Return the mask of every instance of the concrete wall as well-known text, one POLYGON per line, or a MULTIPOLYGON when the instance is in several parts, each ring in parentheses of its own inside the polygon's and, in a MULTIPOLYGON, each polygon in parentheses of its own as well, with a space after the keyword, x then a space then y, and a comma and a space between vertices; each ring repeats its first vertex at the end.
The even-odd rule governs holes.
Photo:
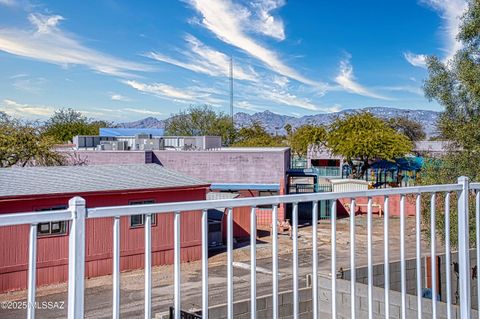
MULTIPOLYGON (((446 301, 446 270, 445 255, 439 255, 440 263, 440 285, 441 297, 442 301, 446 301)), ((471 302, 472 308, 478 309, 477 288, 477 278, 470 278, 470 282, 471 302)), ((451 286, 452 290, 451 293, 452 299, 454 303, 456 302, 455 297, 457 290, 457 278, 452 265, 451 270, 451 286)), ((477 264, 475 253, 475 250, 470 250, 470 269, 473 269, 477 264)), ((458 262, 458 253, 453 253, 451 257, 451 262, 458 262)), ((469 272, 472 276, 473 271, 469 272)), ((477 269, 477 277, 478 275, 478 267, 477 269)))
MULTIPOLYGON (((415 258, 410 260, 406 260, 406 280, 407 294, 416 295, 416 262, 415 258)), ((400 262, 390 263, 390 289, 399 292, 401 291, 401 277, 400 262)), ((383 288, 385 283, 384 278, 384 264, 373 265, 373 271, 374 275, 373 282, 374 286, 383 288)), ((359 283, 368 284, 368 271, 367 267, 356 268, 356 281, 359 283)), ((425 258, 422 258, 422 287, 425 287, 425 258)), ((343 272, 343 279, 350 281, 351 279, 351 272, 350 269, 343 272)))
POLYGON ((251 148, 244 149, 238 148, 234 150, 224 150, 192 151, 154 151, 154 162, 158 163, 166 167, 186 174, 190 176, 200 178, 205 181, 211 183, 280 183, 280 181, 285 179, 285 174, 290 165, 290 149, 286 148, 281 148, 269 149, 259 148, 255 150, 251 148))
POLYGON ((71 163, 81 161, 88 165, 121 164, 148 163, 157 163, 166 167, 210 183, 261 183, 268 184, 275 183, 284 185, 286 172, 290 165, 290 148, 236 148, 234 149, 223 149, 199 151, 175 151, 171 150, 159 151, 91 151, 87 150, 77 151, 62 151, 71 163))
POLYGON ((151 151, 105 151, 83 150, 79 150, 77 151, 65 151, 61 152, 66 156, 67 161, 73 164, 80 162, 87 165, 97 165, 120 164, 134 164, 153 163, 153 155, 151 151))
MULTIPOLYGON (((440 300, 446 303, 447 297, 446 280, 447 276, 446 269, 446 260, 445 255, 438 255, 439 261, 438 281, 437 288, 440 294, 440 300)), ((406 283, 407 293, 413 295, 417 295, 416 282, 416 259, 411 259, 405 261, 406 269, 406 283)), ((401 291, 401 277, 400 262, 390 263, 390 290, 401 291)), ((424 256, 421 261, 422 275, 422 288, 431 288, 431 269, 430 263, 424 256), (424 268, 427 264, 427 269, 424 268)), ((373 282, 374 286, 383 288, 385 283, 384 278, 384 264, 373 265, 373 271, 374 275, 373 282)), ((470 278, 471 305, 473 309, 478 309, 477 288, 477 282, 476 278, 470 278)), ((458 300, 456 300, 457 290, 457 276, 454 269, 452 265, 450 274, 451 282, 451 295, 453 304, 458 304, 458 300)), ((368 281, 367 267, 363 267, 356 270, 356 278, 357 282, 366 284, 368 281)), ((477 264, 474 250, 470 250, 470 269, 474 268, 477 264)), ((350 280, 351 276, 350 270, 345 270, 343 274, 343 279, 350 280)), ((451 262, 454 263, 458 262, 457 253, 451 253, 451 262)))
MULTIPOLYGON (((338 279, 337 282, 336 303, 337 309, 336 318, 351 318, 350 313, 350 306, 351 298, 349 281, 338 279)), ((319 298, 318 305, 320 318, 331 318, 331 283, 330 278, 324 277, 319 277, 319 298)), ((368 318, 368 286, 360 283, 356 285, 356 318, 368 318)), ((299 308, 300 318, 312 318, 312 297, 311 288, 303 288, 299 290, 299 308)), ((278 294, 279 310, 279 318, 292 318, 293 308, 293 296, 292 291, 286 291, 278 294)), ((257 297, 257 318, 262 319, 272 318, 272 295, 257 297)), ((385 315, 384 296, 384 290, 374 286, 373 299, 373 308, 374 318, 383 318, 385 315)), ((246 319, 250 318, 250 300, 241 300, 234 303, 234 317, 238 319, 246 319)), ((392 290, 390 293, 390 318, 401 318, 401 294, 392 290)), ((416 297, 411 295, 407 295, 407 301, 406 318, 417 318, 417 305, 416 297)), ((221 319, 227 318, 226 314, 227 306, 224 304, 209 308, 209 317, 221 319)), ((423 298, 422 311, 424 318, 431 318, 431 300, 423 298)), ((446 304, 438 301, 437 306, 437 318, 446 318, 446 304)), ((460 318, 457 306, 452 306, 452 318, 460 318)), ((158 314, 155 318, 168 318, 168 314, 158 314)), ((476 311, 472 311, 472 317, 477 315, 476 311)))

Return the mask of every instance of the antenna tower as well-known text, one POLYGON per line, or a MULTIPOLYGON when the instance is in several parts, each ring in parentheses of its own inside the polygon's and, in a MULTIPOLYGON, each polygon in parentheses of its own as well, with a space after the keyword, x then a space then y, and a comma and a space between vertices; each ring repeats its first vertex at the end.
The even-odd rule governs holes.
POLYGON ((234 82, 233 75, 233 57, 231 57, 230 60, 230 114, 232 122, 232 125, 234 121, 233 106, 233 80, 234 82))

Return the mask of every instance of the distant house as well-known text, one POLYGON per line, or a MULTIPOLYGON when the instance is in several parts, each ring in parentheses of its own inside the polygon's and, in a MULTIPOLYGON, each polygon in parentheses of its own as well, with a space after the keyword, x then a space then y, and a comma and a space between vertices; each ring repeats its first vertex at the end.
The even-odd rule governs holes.
MULTIPOLYGON (((61 209, 67 207, 69 198, 80 196, 86 200, 87 207, 93 207, 201 200, 205 199, 210 184, 155 164, 134 164, 126 165, 73 166, 13 168, 0 169, 0 214, 61 209)), ((68 274, 68 220, 38 224, 37 275, 37 285, 66 282, 68 274)), ((29 225, 0 227, 0 292, 26 288, 27 278, 28 244, 29 225)), ((111 218, 87 219, 86 230, 86 277, 92 277, 111 274, 112 268, 113 222, 111 218)), ((121 218, 121 271, 130 270, 143 267, 144 253, 144 215, 135 215, 121 218)), ((173 263, 173 214, 159 214, 153 216, 152 235, 152 264, 157 265, 173 263)), ((198 260, 201 256, 201 241, 199 227, 201 220, 200 211, 182 215, 182 261, 198 260)))
POLYGON ((342 168, 345 161, 343 157, 335 155, 333 155, 329 149, 323 146, 313 144, 308 146, 307 153, 307 168, 314 168, 318 172, 320 176, 324 177, 333 178, 342 178, 342 168))
POLYGON ((416 141, 414 147, 413 152, 420 156, 440 157, 446 154, 449 150, 454 149, 451 141, 432 141, 424 140, 422 141, 416 141))

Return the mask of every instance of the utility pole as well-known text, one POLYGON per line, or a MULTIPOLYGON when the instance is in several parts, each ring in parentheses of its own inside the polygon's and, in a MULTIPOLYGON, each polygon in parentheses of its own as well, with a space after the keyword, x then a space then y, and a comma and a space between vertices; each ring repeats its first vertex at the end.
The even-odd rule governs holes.
POLYGON ((234 123, 233 104, 233 57, 231 57, 230 60, 230 112, 232 123, 233 125, 234 123))

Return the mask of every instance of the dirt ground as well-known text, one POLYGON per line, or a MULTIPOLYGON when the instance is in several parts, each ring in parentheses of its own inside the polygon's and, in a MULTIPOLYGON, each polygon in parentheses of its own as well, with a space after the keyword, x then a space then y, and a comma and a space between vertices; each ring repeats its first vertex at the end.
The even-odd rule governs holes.
MULTIPOLYGON (((85 318, 111 318, 112 296, 111 275, 86 280, 85 297, 85 318)), ((134 318, 143 318, 143 297, 144 275, 143 270, 121 273, 121 309, 123 317, 134 318)), ((167 311, 173 304, 173 266, 159 266, 152 269, 152 313, 157 316, 167 311)), ((201 261, 182 264, 181 271, 182 310, 201 309, 201 261)), ((234 251, 234 300, 248 299, 250 292, 250 248, 247 242, 237 244, 234 251)), ((226 263, 227 257, 223 250, 209 257, 209 299, 210 305, 226 303, 226 280, 227 274, 226 263)), ((257 296, 271 294, 271 237, 267 236, 257 239, 257 296)), ((36 309, 36 318, 65 318, 67 311, 67 284, 61 284, 37 288, 37 302, 65 302, 63 309, 36 309)), ((279 285, 281 291, 292 289, 292 241, 286 233, 279 235, 279 285)), ((306 275, 311 274, 312 264, 312 226, 299 228, 299 287, 306 286, 306 275)), ((321 221, 318 228, 318 248, 319 271, 327 274, 331 274, 331 225, 329 221, 321 221)), ((350 268, 350 248, 349 219, 339 219, 337 223, 337 270, 350 268)), ((367 230, 366 215, 356 217, 356 266, 367 265, 367 230)), ((384 262, 383 218, 373 217, 373 259, 375 264, 384 262)), ((390 261, 400 260, 400 219, 390 218, 389 246, 390 261)), ((406 231, 405 238, 407 258, 413 258, 415 254, 415 217, 408 217, 406 221, 406 231)), ((0 295, 0 303, 3 307, 5 301, 26 301, 26 290, 0 295)), ((5 319, 26 317, 26 310, 0 309, 0 317, 5 319)), ((428 253, 426 243, 422 240, 422 256, 428 253)), ((439 242, 438 249, 443 249, 439 242)))

